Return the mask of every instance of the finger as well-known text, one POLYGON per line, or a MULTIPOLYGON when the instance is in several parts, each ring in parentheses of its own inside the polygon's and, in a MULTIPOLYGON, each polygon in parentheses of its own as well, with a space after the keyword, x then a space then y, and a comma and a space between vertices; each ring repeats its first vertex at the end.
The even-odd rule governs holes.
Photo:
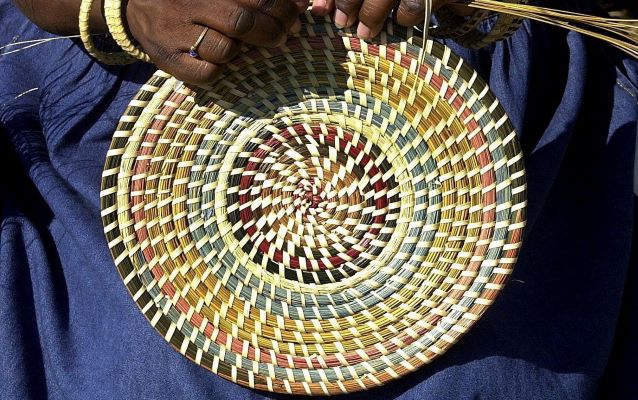
POLYGON ((359 11, 363 0, 335 0, 335 6, 336 8, 334 20, 335 24, 338 28, 350 27, 354 24, 358 17, 359 11))
POLYGON ((300 32, 302 27, 302 25, 301 20, 297 20, 293 25, 290 30, 291 33, 295 34, 300 32))
POLYGON ((293 0, 296 5, 298 9, 299 13, 301 13, 305 12, 308 8, 310 1, 311 0, 293 0))
POLYGON ((407 27, 411 27, 416 25, 420 25, 424 19, 425 8, 424 4, 424 0, 401 0, 396 13, 396 20, 398 24, 407 27))
POLYGON ((312 7, 312 13, 316 15, 323 16, 327 15, 333 11, 335 6, 335 0, 314 0, 312 7))
POLYGON ((382 29, 396 2, 396 0, 365 0, 359 12, 359 24, 357 30, 357 36, 362 39, 370 39, 376 36, 382 29))
POLYGON ((191 57, 186 53, 178 52, 171 57, 158 60, 155 63, 159 68, 173 75, 178 79, 188 83, 204 85, 213 82, 219 75, 223 67, 205 60, 191 57))
POLYGON ((252 8, 241 6, 236 3, 227 1, 215 2, 214 12, 199 13, 193 18, 193 22, 200 25, 208 26, 216 31, 232 38, 238 39, 249 44, 260 46, 273 47, 277 46, 286 40, 286 30, 294 24, 294 19, 289 26, 284 26, 275 18, 271 16, 260 12, 252 8))
POLYGON ((241 0, 238 2, 233 0, 232 3, 238 3, 241 5, 248 7, 277 19, 282 24, 286 27, 286 31, 291 27, 298 18, 300 12, 296 2, 289 0, 241 0))
MULTIPOLYGON (((292 0, 295 4, 297 7, 299 14, 303 14, 304 13, 308 10, 308 5, 309 7, 310 0, 292 0)), ((296 34, 300 32, 302 27, 301 19, 297 18, 295 22, 290 29, 289 32, 296 34)))
POLYGON ((203 33, 205 34, 203 38, 195 50, 201 59, 217 64, 224 64, 229 62, 237 56, 241 49, 241 43, 237 40, 229 37, 212 29, 208 29, 205 33, 203 31, 206 28, 199 25, 191 25, 188 30, 189 32, 186 36, 191 39, 192 43, 185 41, 179 49, 181 52, 188 53, 190 49, 196 42, 198 37, 203 33))

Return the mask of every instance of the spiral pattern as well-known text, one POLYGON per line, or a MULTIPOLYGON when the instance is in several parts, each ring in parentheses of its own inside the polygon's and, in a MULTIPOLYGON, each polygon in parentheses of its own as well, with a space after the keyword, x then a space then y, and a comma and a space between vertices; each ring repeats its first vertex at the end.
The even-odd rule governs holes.
POLYGON ((448 48, 428 40, 424 64, 419 64, 419 33, 388 25, 376 43, 366 43, 337 30, 328 20, 316 21, 308 13, 302 34, 276 50, 246 49, 210 87, 187 87, 159 70, 131 102, 115 133, 103 173, 102 214, 107 239, 120 274, 131 295, 155 329, 187 358, 227 379, 254 388, 286 393, 329 394, 352 392, 380 385, 406 374, 442 354, 483 314, 507 279, 516 260, 525 221, 525 175, 514 131, 499 103, 476 73, 448 48))

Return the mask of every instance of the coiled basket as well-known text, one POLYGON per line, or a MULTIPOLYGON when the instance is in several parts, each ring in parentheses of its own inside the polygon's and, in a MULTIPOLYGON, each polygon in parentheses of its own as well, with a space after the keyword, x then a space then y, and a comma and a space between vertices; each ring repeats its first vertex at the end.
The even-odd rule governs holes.
POLYGON ((427 40, 423 64, 418 61, 422 44, 417 32, 388 24, 377 40, 367 43, 334 28, 330 21, 306 15, 302 33, 277 49, 246 49, 210 87, 188 87, 160 70, 142 87, 121 118, 106 160, 101 191, 102 216, 108 244, 124 283, 148 321, 175 349, 199 365, 241 385, 276 392, 320 395, 360 391, 398 378, 439 357, 479 319, 503 287, 516 262, 525 223, 526 191, 524 165, 514 129, 496 98, 474 70, 443 45, 427 40))

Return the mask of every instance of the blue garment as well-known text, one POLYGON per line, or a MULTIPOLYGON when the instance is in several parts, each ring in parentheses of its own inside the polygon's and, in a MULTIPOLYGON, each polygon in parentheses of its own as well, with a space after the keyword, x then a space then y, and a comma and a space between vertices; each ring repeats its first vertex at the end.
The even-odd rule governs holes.
MULTIPOLYGON (((638 327, 635 316, 638 310, 636 199, 632 188, 638 113, 638 66, 595 41, 548 26, 526 23, 512 39, 476 53, 451 45, 487 79, 515 124, 524 150, 529 188, 529 219, 524 246, 510 283, 484 317, 448 353, 416 372, 385 387, 346 397, 350 399, 594 399, 638 399, 638 327)), ((204 370, 177 353, 156 333, 134 304, 114 266, 104 238, 100 216, 99 193, 101 171, 115 125, 131 98, 153 71, 148 64, 109 68, 90 59, 77 41, 63 39, 0 58, 0 222, 0 399, 191 399, 291 398, 248 390, 204 370)), ((19 14, 8 0, 0 0, 0 44, 49 36, 19 14)), ((578 7, 573 0, 556 3, 556 7, 578 7)))

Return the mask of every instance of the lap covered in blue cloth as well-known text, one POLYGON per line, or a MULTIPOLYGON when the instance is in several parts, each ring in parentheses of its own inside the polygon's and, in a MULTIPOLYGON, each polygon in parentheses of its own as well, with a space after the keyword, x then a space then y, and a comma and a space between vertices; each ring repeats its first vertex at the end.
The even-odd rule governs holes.
MULTIPOLYGON (((574 33, 528 22, 509 40, 477 53, 449 44, 486 78, 516 126, 525 156, 529 188, 529 217, 524 246, 511 280, 490 310, 448 353, 418 371, 384 387, 346 398, 413 399, 638 399, 638 327, 633 317, 638 313, 636 274, 636 200, 633 187, 638 110, 637 65, 617 52, 574 33)), ((1 216, 0 257, 0 397, 4 399, 227 399, 291 397, 254 391, 235 385, 201 368, 177 353, 155 332, 133 302, 115 268, 102 231, 99 196, 101 173, 114 128, 125 107, 154 69, 148 64, 109 68, 92 60, 77 41, 62 38, 14 54, 6 47, 0 55, 0 186, 1 216)), ((24 19, 8 0, 0 0, 0 45, 51 36, 24 19)), ((586 11, 584 4, 566 0, 553 5, 586 11)))

